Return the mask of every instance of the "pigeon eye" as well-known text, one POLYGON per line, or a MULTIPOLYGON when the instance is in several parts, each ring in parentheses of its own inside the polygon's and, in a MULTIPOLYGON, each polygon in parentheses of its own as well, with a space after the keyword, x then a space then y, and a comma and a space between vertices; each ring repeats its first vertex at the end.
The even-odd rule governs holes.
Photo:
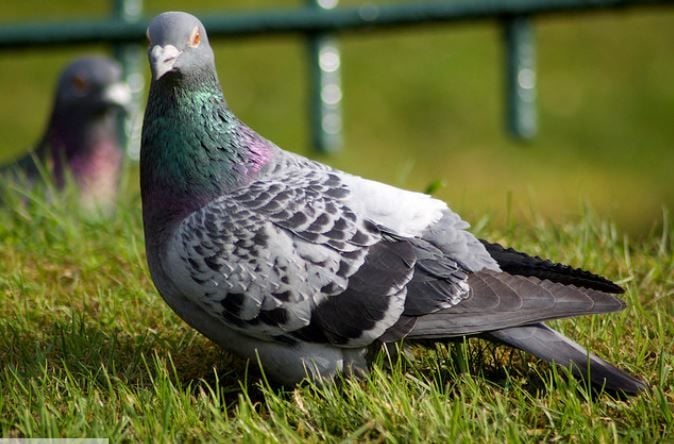
POLYGON ((75 75, 72 79, 72 84, 76 91, 81 92, 79 93, 84 92, 88 89, 89 85, 88 82, 83 76, 79 75, 75 75))
POLYGON ((196 48, 200 45, 201 41, 201 36, 200 31, 198 27, 195 27, 191 35, 188 43, 190 47, 195 48, 196 48))

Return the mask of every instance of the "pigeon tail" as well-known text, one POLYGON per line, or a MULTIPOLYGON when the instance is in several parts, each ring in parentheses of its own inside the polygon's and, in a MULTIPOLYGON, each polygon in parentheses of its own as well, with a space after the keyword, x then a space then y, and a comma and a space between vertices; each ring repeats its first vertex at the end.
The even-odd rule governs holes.
POLYGON ((561 366, 570 367, 573 375, 581 379, 586 379, 589 372, 589 380, 594 388, 613 394, 635 395, 647 388, 646 384, 587 351, 578 344, 554 330, 541 323, 531 325, 494 331, 485 334, 485 338, 498 341, 532 354, 541 359, 561 366))
POLYGON ((535 256, 528 255, 510 248, 505 248, 498 244, 480 240, 492 257, 496 260, 502 271, 515 275, 530 276, 570 285, 587 288, 614 294, 621 294, 625 291, 619 286, 605 278, 584 270, 557 263, 535 256))

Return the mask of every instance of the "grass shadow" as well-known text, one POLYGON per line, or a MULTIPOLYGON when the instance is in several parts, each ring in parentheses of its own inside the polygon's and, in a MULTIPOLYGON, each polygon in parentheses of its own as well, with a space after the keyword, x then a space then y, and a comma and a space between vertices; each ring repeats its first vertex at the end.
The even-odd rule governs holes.
POLYGON ((84 387, 93 384, 103 387, 110 384, 111 379, 130 387, 139 388, 150 388, 158 378, 167 378, 171 385, 179 390, 196 392, 217 386, 228 406, 244 391, 248 391, 248 396, 261 400, 261 393, 254 382, 263 380, 257 366, 227 353, 193 330, 182 326, 170 334, 163 334, 150 329, 142 333, 130 333, 115 329, 107 329, 94 322, 88 322, 82 313, 76 313, 68 318, 46 313, 37 319, 19 323, 8 320, 0 323, 0 336, 4 338, 0 343, 0 373, 13 373, 23 380, 40 379, 46 372, 52 375, 62 373, 84 387), (41 325, 38 332, 30 325, 41 325))

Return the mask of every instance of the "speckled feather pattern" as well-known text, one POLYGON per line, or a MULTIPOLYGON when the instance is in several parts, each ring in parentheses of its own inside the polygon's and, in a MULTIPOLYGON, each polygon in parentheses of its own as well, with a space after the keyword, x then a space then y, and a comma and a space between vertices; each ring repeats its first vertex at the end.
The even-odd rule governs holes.
MULTIPOLYGON (((353 337, 333 332, 321 335, 320 339, 363 346, 370 343, 395 323, 404 309, 408 284, 420 256, 417 286, 422 285, 421 276, 446 292, 435 292, 436 299, 427 304, 428 310, 445 308, 459 301, 467 292, 467 287, 456 284, 468 278, 455 261, 437 261, 431 265, 427 260, 434 256, 442 258, 442 253, 427 242, 394 237, 394 231, 354 212, 347 204, 354 196, 342 180, 343 174, 308 161, 301 162, 292 157, 280 163, 266 176, 215 200, 183 221, 170 244, 168 264, 179 288, 207 311, 217 315, 232 328, 268 337, 292 333, 311 324, 313 310, 328 299, 345 293, 354 274, 362 267, 372 247, 379 243, 405 244, 405 261, 393 262, 388 266, 402 268, 390 276, 385 269, 380 273, 377 292, 369 296, 361 295, 365 308, 377 298, 387 302, 369 317, 376 322, 354 332, 353 337)), ((339 322, 333 322, 332 328, 339 330, 339 322)), ((399 194, 407 193, 390 188, 399 194)), ((306 337, 306 330, 298 335, 306 337)))

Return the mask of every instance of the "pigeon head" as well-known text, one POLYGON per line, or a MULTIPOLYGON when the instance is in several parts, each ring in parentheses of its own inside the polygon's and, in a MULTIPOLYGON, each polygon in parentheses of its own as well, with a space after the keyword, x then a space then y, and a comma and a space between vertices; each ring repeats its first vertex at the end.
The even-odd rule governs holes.
POLYGON ((164 78, 189 78, 197 76, 201 73, 214 73, 214 56, 203 24, 195 16, 182 12, 165 12, 154 18, 148 27, 147 36, 149 44, 148 53, 154 82, 164 78))
POLYGON ((103 57, 90 56, 77 59, 66 67, 59 78, 56 95, 55 108, 67 114, 92 115, 99 115, 110 110, 127 107, 131 100, 131 93, 127 84, 122 81, 122 71, 120 66, 113 60, 103 57))

